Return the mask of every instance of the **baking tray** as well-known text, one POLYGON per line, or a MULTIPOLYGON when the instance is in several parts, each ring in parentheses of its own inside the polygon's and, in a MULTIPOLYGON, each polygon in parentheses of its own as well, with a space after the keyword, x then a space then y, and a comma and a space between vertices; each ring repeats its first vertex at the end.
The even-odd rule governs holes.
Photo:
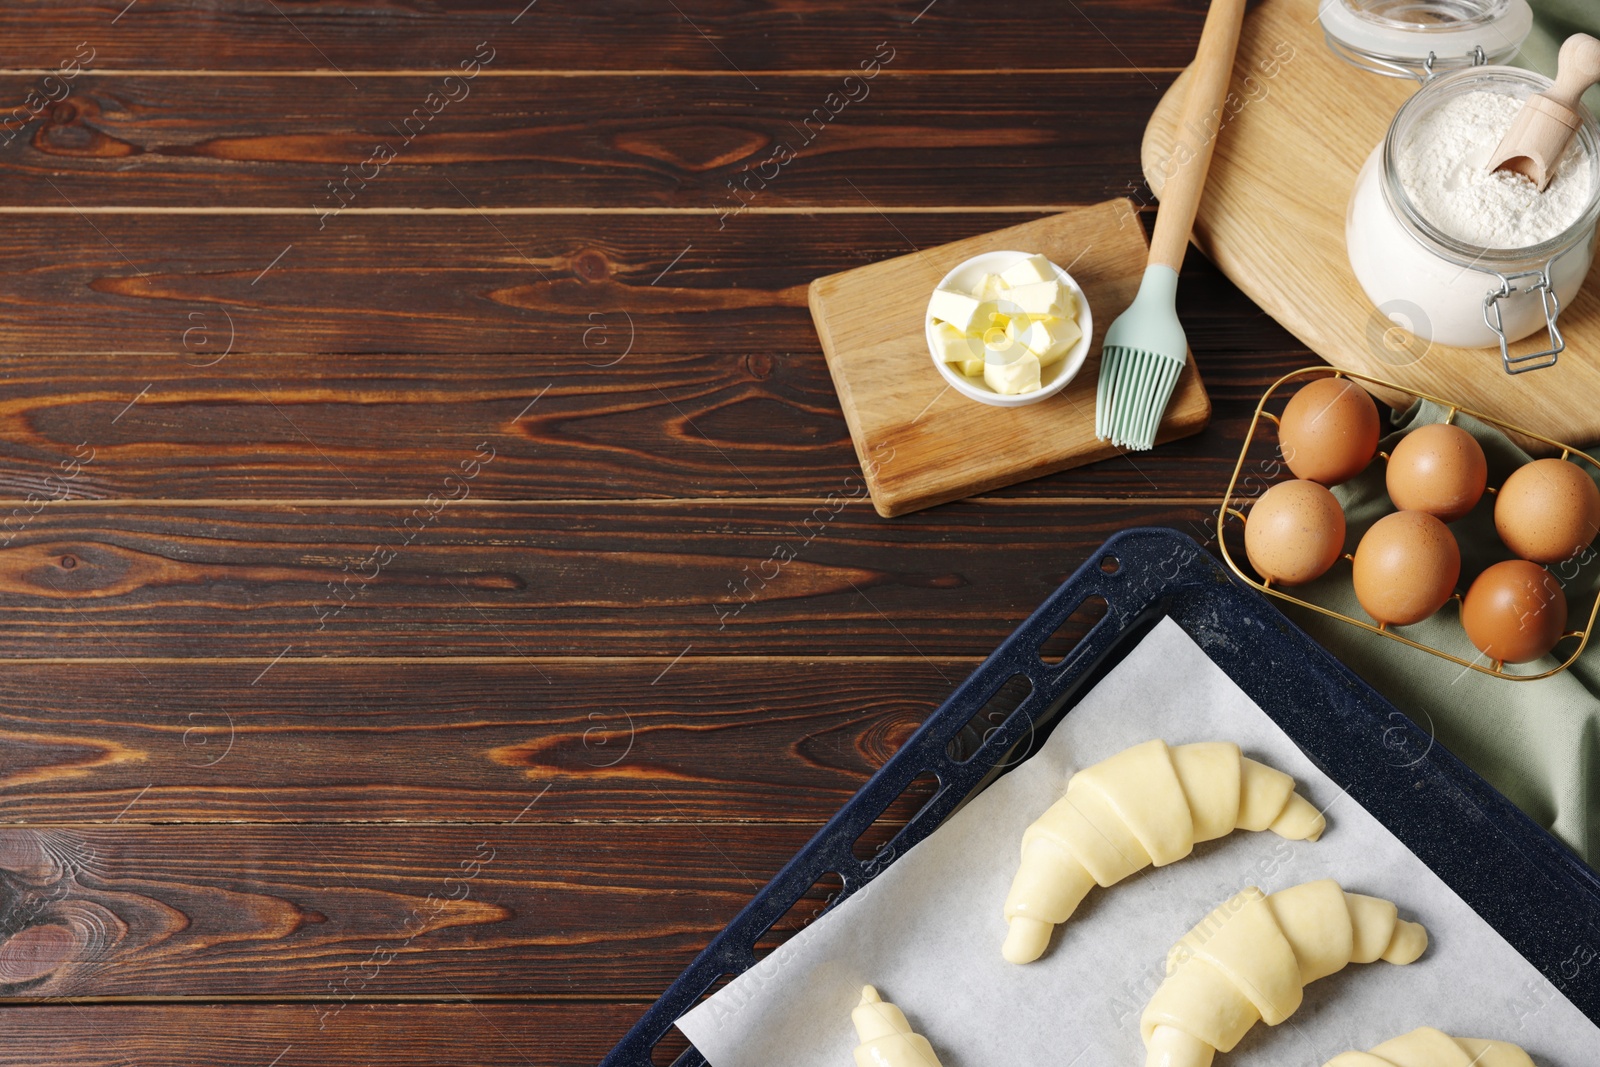
MULTIPOLYGON (((1041 745, 1052 726, 1163 618, 1171 617, 1314 762, 1418 856, 1592 1021, 1600 1025, 1600 985, 1589 966, 1576 965, 1600 947, 1600 876, 1291 623, 1266 598, 1239 583, 1193 540, 1172 530, 1136 527, 1111 538, 996 649, 868 782, 715 938, 607 1056, 601 1067, 651 1067, 653 1046, 725 975, 736 975, 756 964, 755 944, 820 879, 832 872, 843 882, 833 905, 857 890, 929 834, 967 798, 1041 745), (939 780, 938 791, 871 859, 857 859, 851 847, 914 779, 931 771, 939 780), (1033 692, 964 760, 960 738, 1006 681, 1020 672, 1032 681, 1033 692), (1081 606, 1102 598, 1105 613, 1063 660, 1048 664, 1040 655, 1042 646, 1081 606)), ((705 1059, 692 1047, 675 1059, 673 1067, 702 1067, 705 1059)))

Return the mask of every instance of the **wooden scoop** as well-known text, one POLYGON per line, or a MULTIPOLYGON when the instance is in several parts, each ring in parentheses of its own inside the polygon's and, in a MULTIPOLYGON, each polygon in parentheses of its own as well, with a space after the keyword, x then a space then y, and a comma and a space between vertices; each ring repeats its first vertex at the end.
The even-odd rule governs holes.
POLYGON ((1532 180, 1542 192, 1550 183, 1557 163, 1582 124, 1580 96, 1600 79, 1600 40, 1585 34, 1575 34, 1565 41, 1559 52, 1558 75, 1551 90, 1529 97, 1492 157, 1496 162, 1488 169, 1518 173, 1532 180))

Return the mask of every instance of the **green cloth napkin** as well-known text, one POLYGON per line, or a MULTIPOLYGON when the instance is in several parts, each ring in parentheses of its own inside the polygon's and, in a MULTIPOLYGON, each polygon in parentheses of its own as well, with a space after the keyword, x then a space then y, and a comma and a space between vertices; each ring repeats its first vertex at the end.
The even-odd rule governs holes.
MULTIPOLYGON (((1488 676, 1320 614, 1285 604, 1289 616, 1426 731, 1592 865, 1600 868, 1600 640, 1590 645, 1571 668, 1545 680, 1518 682, 1488 676)), ((1472 513, 1451 526, 1462 549, 1462 588, 1486 566, 1510 557, 1493 529, 1493 497, 1488 495, 1472 513)), ((1347 549, 1352 549, 1372 523, 1393 509, 1384 486, 1384 463, 1376 462, 1362 475, 1335 490, 1348 515, 1347 549)), ((1553 565, 1569 602, 1569 630, 1583 628, 1600 585, 1600 545, 1585 565, 1553 565)), ((1460 628, 1458 607, 1452 603, 1431 619, 1401 630, 1407 637, 1487 666, 1460 628)), ((1497 430, 1464 416, 1456 421, 1480 441, 1488 458, 1490 486, 1496 486, 1530 457, 1497 430)), ((1304 599, 1366 620, 1352 592, 1347 564, 1338 564, 1330 574, 1302 590, 1304 599)), ((1444 420, 1447 411, 1426 401, 1395 417, 1395 430, 1380 447, 1388 453, 1407 429, 1444 420)), ((1510 669, 1535 674, 1560 662, 1555 656, 1510 669)), ((1397 750, 1391 758, 1411 763, 1423 753, 1397 750)), ((1570 656, 1572 641, 1558 645, 1556 653, 1570 656)))
MULTIPOLYGON (((1566 38, 1575 33, 1584 32, 1600 37, 1600 4, 1593 0, 1529 0, 1535 16, 1533 29, 1520 52, 1511 63, 1553 77, 1556 72, 1559 47, 1566 38)), ((1590 89, 1583 99, 1590 111, 1600 117, 1600 85, 1590 89)))

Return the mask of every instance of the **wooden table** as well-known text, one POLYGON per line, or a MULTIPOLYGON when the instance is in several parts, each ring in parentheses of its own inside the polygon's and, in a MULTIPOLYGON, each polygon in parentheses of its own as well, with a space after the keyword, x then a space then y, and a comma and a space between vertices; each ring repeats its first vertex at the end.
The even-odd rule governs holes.
MULTIPOLYGON (((1254 399, 1270 380, 1313 359, 1196 255, 1185 269, 1179 306, 1216 405, 1212 428, 1195 439, 892 521, 872 513, 804 303, 812 277, 1141 187, 1137 152, 1146 117, 1195 46, 1202 0, 711 2, 170 0, 10 1, 0 8, 9 121, 0 130, 0 334, 6 354, 0 397, 0 635, 0 1064, 590 1064, 974 664, 1112 531, 1161 523, 1204 536, 1254 399)), ((783 927, 821 908, 825 885, 783 927)))

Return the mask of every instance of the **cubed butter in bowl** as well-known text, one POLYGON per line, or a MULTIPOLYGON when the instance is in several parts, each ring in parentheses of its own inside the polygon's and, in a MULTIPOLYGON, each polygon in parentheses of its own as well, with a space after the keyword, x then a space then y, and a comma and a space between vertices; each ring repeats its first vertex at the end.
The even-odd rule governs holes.
POLYGON ((989 405, 1007 407, 1033 403, 1059 392, 1073 379, 1085 362, 1093 329, 1091 313, 1081 288, 1070 275, 1042 255, 1013 251, 996 251, 970 258, 947 273, 929 300, 925 326, 928 347, 936 367, 952 388, 969 398, 989 405))

